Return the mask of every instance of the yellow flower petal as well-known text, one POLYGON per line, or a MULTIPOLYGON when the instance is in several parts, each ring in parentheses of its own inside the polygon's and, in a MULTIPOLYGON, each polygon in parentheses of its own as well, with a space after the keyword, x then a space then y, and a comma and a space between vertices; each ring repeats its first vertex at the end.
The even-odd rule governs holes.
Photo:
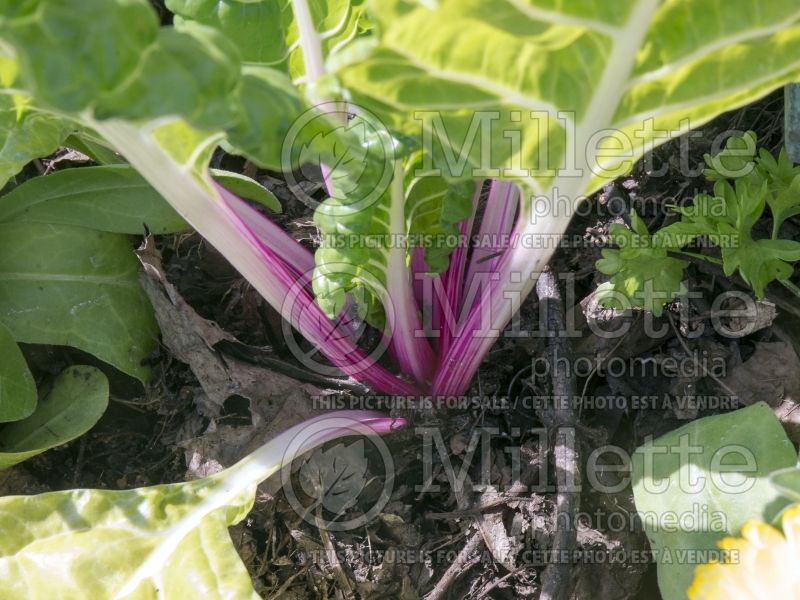
POLYGON ((786 510, 782 518, 783 535, 776 529, 760 521, 748 521, 742 529, 741 538, 728 537, 719 542, 719 547, 727 552, 726 562, 701 565, 696 568, 694 580, 687 593, 690 600, 800 600, 800 503, 786 510))

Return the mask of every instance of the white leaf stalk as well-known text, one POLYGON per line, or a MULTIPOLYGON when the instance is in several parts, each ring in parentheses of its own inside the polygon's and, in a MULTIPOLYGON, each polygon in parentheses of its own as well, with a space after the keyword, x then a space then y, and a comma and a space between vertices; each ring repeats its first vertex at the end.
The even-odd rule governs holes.
POLYGON ((213 483, 214 489, 184 517, 167 529, 158 532, 160 540, 144 562, 125 581, 115 596, 115 600, 121 600, 133 594, 142 583, 150 579, 158 581, 159 574, 178 546, 205 518, 215 512, 240 503, 244 495, 254 495, 256 486, 283 468, 288 468, 296 457, 320 445, 337 438, 351 435, 373 436, 387 433, 404 425, 404 419, 395 420, 379 413, 363 411, 340 411, 310 419, 285 431, 233 466, 206 479, 213 483))
POLYGON ((387 323, 391 338, 393 353, 403 371, 412 374, 418 382, 428 382, 436 364, 429 344, 425 338, 415 299, 411 281, 411 274, 404 245, 400 243, 406 232, 404 176, 402 161, 397 160, 395 164, 394 175, 390 191, 389 220, 389 245, 385 275, 386 289, 382 302, 386 310, 387 323))
POLYGON ((311 89, 318 78, 325 74, 325 64, 321 39, 315 28, 312 15, 307 0, 292 0, 292 7, 299 34, 300 42, 306 73, 307 84, 311 89))

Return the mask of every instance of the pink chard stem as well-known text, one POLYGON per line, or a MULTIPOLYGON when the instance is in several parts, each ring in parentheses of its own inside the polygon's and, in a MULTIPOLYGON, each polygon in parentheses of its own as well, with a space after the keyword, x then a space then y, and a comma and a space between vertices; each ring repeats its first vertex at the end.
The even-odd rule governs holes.
POLYGON ((456 395, 465 393, 484 358, 496 341, 507 323, 505 316, 498 319, 497 314, 504 314, 510 300, 504 297, 505 283, 512 279, 509 259, 515 245, 514 239, 518 237, 522 217, 514 224, 519 205, 520 193, 516 185, 493 180, 479 234, 479 247, 474 249, 466 282, 468 292, 464 300, 471 303, 467 317, 459 326, 458 331, 442 360, 432 385, 432 394, 437 395, 456 395), (502 242, 506 236, 510 240, 508 244, 502 242))
MULTIPOLYGON (((440 333, 439 355, 444 356, 451 345, 455 332, 452 326, 454 318, 458 318, 462 300, 466 266, 469 249, 469 241, 460 244, 451 255, 447 271, 442 276, 444 287, 446 306, 442 306, 441 298, 434 294, 434 304, 437 308, 438 326, 440 333)), ((469 219, 462 222, 459 227, 460 237, 468 240, 473 229, 476 211, 482 192, 482 182, 477 182, 472 201, 472 213, 469 219)))

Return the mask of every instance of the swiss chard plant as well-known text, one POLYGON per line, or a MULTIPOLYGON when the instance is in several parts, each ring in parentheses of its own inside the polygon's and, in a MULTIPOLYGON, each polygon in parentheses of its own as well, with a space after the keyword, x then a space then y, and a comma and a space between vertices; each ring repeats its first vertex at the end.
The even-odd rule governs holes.
POLYGON ((8 174, 29 159, 47 153, 76 131, 119 152, 194 227, 222 252, 284 318, 341 370, 386 393, 464 393, 483 358, 534 285, 579 202, 673 132, 699 126, 721 112, 740 106, 798 77, 797 51, 800 44, 797 0, 762 3, 751 0, 709 5, 698 1, 627 0, 622 2, 418 2, 394 0, 367 5, 345 2, 189 2, 169 0, 166 6, 176 14, 174 26, 161 27, 146 1, 5 1, 0 19, 4 120, 8 174), (219 145, 265 168, 293 170, 310 157, 321 162, 330 198, 316 209, 324 243, 313 255, 256 210, 213 183, 208 166, 211 151, 219 145), (352 340, 348 310, 381 328, 397 372, 375 362, 352 340), (414 248, 395 241, 454 233, 490 241, 471 247, 447 241, 414 248), (492 181, 481 219, 476 218, 480 181, 492 181), (390 242, 365 244, 365 237, 390 242))
POLYGON ((776 280, 800 296, 800 290, 789 280, 795 271, 791 263, 800 260, 800 242, 780 237, 781 226, 787 219, 800 213, 800 169, 791 162, 783 148, 777 159, 764 149, 756 154, 756 136, 752 131, 741 137, 730 137, 725 149, 716 156, 706 155, 707 168, 704 173, 713 184, 713 194, 698 194, 690 205, 674 208, 681 220, 651 234, 635 212, 631 214, 632 229, 614 223, 610 228, 611 242, 619 248, 603 249, 603 257, 597 264, 598 270, 612 277, 599 294, 606 304, 620 308, 639 306, 660 315, 664 305, 680 293, 686 261, 681 255, 720 264, 726 276, 738 273, 746 284, 750 285, 758 298, 763 298, 768 284, 776 280), (699 237, 708 240, 720 253, 720 257, 685 251, 699 237), (772 233, 759 237, 752 230, 768 210, 772 220, 772 233))
MULTIPOLYGON (((29 161, 72 143, 104 164, 121 155, 138 174, 230 262, 286 321, 343 372, 391 395, 464 394, 488 351, 532 289, 580 202, 670 136, 752 101, 800 76, 800 1, 601 0, 382 0, 369 4, 344 0, 166 0, 175 24, 162 27, 147 0, 0 0, 0 125, 6 141, 0 150, 2 183, 29 161), (313 254, 240 196, 248 196, 242 184, 214 177, 209 161, 218 148, 289 176, 317 162, 327 194, 314 213, 323 240, 313 254), (353 339, 358 319, 378 328, 392 361, 379 363, 353 339)), ((282 451, 299 433, 291 429, 252 457, 208 480, 121 492, 79 490, 0 501, 0 565, 4 597, 224 597, 255 596, 224 529, 247 513, 257 483, 277 469, 282 451)), ((34 205, 8 227, 56 227, 34 218, 34 205)), ((52 208, 58 227, 75 228, 74 214, 52 208)), ((389 431, 388 419, 354 414, 355 420, 375 420, 377 431, 389 431)), ((20 249, 11 243, 0 252, 0 264, 20 249)), ((102 229, 93 236, 126 233, 102 229)), ((20 233, 17 244, 32 243, 20 233)))

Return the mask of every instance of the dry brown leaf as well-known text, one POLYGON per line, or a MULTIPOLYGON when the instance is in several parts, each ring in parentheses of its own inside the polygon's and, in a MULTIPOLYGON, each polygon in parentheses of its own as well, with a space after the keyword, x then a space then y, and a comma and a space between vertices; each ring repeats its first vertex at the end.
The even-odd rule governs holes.
MULTIPOLYGON (((796 403, 800 400, 800 360, 790 344, 783 342, 762 342, 756 344, 755 352, 746 362, 733 368, 730 374, 721 381, 738 396, 743 404, 749 405, 762 400, 774 408, 784 401, 796 403)), ((725 394, 724 389, 719 392, 725 394)))
POLYGON ((205 393, 197 398, 198 408, 203 415, 212 418, 218 417, 223 404, 231 395, 239 395, 250 400, 253 425, 257 426, 272 420, 279 407, 285 403, 307 403, 310 395, 319 394, 319 389, 309 384, 305 384, 287 376, 228 356, 214 349, 214 345, 223 340, 237 341, 215 323, 199 316, 183 299, 174 286, 167 281, 163 271, 159 252, 149 238, 138 253, 145 270, 141 282, 154 308, 156 318, 161 329, 163 342, 175 358, 189 365, 205 393))

